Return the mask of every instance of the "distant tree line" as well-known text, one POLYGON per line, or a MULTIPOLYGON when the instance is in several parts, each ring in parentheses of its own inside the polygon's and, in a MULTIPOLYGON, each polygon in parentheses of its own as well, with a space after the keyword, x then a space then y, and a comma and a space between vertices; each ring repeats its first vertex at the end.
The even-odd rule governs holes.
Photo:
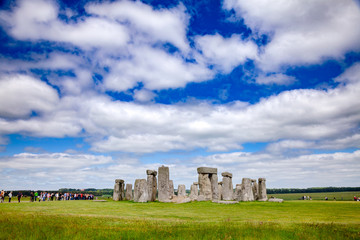
MULTIPOLYGON (((57 192, 62 193, 75 193, 92 194, 95 196, 112 195, 113 193, 113 189, 97 189, 93 188, 85 189, 63 188, 62 188, 58 190, 35 190, 40 193, 40 192, 57 193, 57 192)), ((34 190, 17 190, 12 192, 14 197, 17 196, 18 193, 21 192, 23 196, 30 196, 30 193, 36 191, 34 190)), ((9 192, 8 190, 7 193, 9 192)))
POLYGON ((267 189, 267 194, 272 194, 291 193, 310 193, 329 192, 343 192, 356 191, 360 191, 360 187, 315 187, 313 188, 307 188, 303 189, 297 188, 279 188, 267 189))

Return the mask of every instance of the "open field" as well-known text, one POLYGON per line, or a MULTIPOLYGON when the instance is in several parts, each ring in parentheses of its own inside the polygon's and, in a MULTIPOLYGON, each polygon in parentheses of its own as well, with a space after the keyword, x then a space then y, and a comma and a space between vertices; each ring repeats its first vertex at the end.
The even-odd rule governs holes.
POLYGON ((351 201, 291 201, 282 203, 260 202, 244 202, 232 205, 225 205, 208 202, 195 202, 183 204, 163 203, 156 202, 150 203, 117 202, 68 201, 48 202, 0 204, 0 225, 1 239, 239 239, 243 238, 250 239, 360 239, 360 203, 351 201))
POLYGON ((312 200, 324 200, 326 196, 327 198, 328 196, 329 201, 334 201, 334 196, 336 199, 336 201, 353 201, 353 197, 355 196, 359 197, 360 196, 360 192, 323 192, 319 193, 296 193, 276 194, 268 194, 269 197, 272 196, 286 200, 297 200, 301 199, 302 196, 311 196, 312 200))

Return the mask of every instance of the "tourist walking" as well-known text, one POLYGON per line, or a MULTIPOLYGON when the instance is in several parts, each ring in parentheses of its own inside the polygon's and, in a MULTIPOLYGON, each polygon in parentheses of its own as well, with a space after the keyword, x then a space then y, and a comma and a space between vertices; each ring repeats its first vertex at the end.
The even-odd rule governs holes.
POLYGON ((0 197, 1 203, 3 203, 5 198, 5 193, 3 189, 0 193, 0 197))
POLYGON ((9 199, 9 204, 11 202, 12 194, 12 190, 8 195, 9 199))
POLYGON ((18 198, 18 203, 20 203, 22 195, 21 191, 20 193, 19 191, 17 196, 18 198))

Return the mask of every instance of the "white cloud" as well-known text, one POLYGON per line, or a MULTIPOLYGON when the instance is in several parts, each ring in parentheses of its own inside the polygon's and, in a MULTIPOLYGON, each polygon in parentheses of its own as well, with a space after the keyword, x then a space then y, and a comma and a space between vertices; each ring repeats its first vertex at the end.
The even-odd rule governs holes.
POLYGON ((45 83, 29 76, 23 75, 6 75, 0 77, 0 117, 18 118, 25 117, 29 116, 33 111, 40 113, 40 114, 54 110, 59 101, 58 95, 55 89, 54 89, 45 83))
POLYGON ((148 102, 152 100, 156 95, 155 93, 146 89, 142 89, 140 90, 135 90, 134 93, 134 98, 136 101, 143 102, 148 102))
POLYGON ((213 35, 198 36, 195 40, 197 47, 201 52, 202 54, 198 56, 198 61, 203 61, 208 64, 214 64, 216 68, 225 73, 229 73, 237 66, 244 63, 248 59, 257 59, 257 48, 256 44, 248 40, 242 40, 240 35, 233 35, 229 38, 224 38, 218 34, 213 35))
POLYGON ((272 84, 285 85, 289 85, 295 82, 297 78, 279 73, 276 74, 270 74, 266 75, 262 74, 260 76, 256 77, 256 80, 255 80, 257 84, 269 85, 272 84))
POLYGON ((342 74, 334 79, 335 81, 345 83, 356 83, 360 82, 360 63, 356 63, 349 68, 342 74))
POLYGON ((185 13, 186 10, 182 4, 175 8, 169 9, 154 10, 150 6, 138 1, 134 2, 130 1, 117 1, 119 2, 88 4, 86 7, 86 12, 121 22, 129 22, 131 30, 136 33, 135 41, 137 41, 140 36, 144 37, 147 41, 151 40, 155 42, 158 41, 168 42, 173 44, 182 50, 188 50, 188 43, 186 37, 187 26, 189 18, 185 13))
POLYGON ((358 5, 355 1, 349 0, 339 1, 335 0, 307 1, 298 0, 294 1, 269 1, 265 0, 247 1, 226 0, 223 7, 229 10, 234 9, 239 17, 244 19, 246 25, 250 27, 256 33, 269 35, 271 40, 264 48, 264 53, 260 56, 259 65, 264 71, 276 71, 283 65, 312 64, 320 63, 326 58, 342 58, 344 53, 354 50, 358 50, 360 46, 358 39, 360 38, 360 31, 358 27, 358 22, 360 22, 360 9, 358 5))

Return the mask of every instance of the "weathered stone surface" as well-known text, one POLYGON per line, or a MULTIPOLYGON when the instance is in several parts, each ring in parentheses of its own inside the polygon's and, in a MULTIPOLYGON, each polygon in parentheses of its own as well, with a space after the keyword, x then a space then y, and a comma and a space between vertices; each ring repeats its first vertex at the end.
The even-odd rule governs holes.
POLYGON ((186 203, 191 201, 191 199, 189 197, 185 196, 174 196, 171 201, 171 202, 178 203, 186 203))
POLYGON ((222 200, 222 182, 218 182, 218 189, 219 195, 218 196, 218 200, 222 200))
POLYGON ((236 184, 236 186, 234 194, 234 200, 239 201, 241 201, 241 191, 242 185, 240 184, 236 184))
POLYGON ((259 201, 265 201, 267 200, 266 187, 266 179, 264 178, 259 178, 258 181, 259 194, 258 192, 259 201))
POLYGON ((258 194, 258 185, 256 179, 251 179, 252 185, 252 189, 254 197, 254 200, 258 200, 259 199, 258 194))
POLYGON ((249 178, 244 178, 242 179, 241 190, 241 201, 254 201, 254 196, 252 190, 251 179, 249 178))
POLYGON ((134 186, 134 202, 147 202, 149 197, 148 196, 148 190, 147 183, 146 179, 136 179, 134 186))
POLYGON ((199 185, 199 183, 197 182, 193 182, 193 185, 199 185))
POLYGON ((228 177, 232 178, 232 173, 227 172, 223 172, 222 175, 224 177, 228 177))
POLYGON ((172 199, 175 194, 174 193, 174 187, 173 180, 169 180, 169 186, 168 193, 169 199, 172 199))
POLYGON ((195 200, 198 201, 206 201, 209 199, 205 199, 205 196, 203 195, 199 195, 197 199, 195 200))
POLYGON ((209 175, 211 182, 212 198, 212 199, 217 200, 219 198, 218 183, 218 178, 217 174, 211 174, 209 175))
POLYGON ((269 198, 268 201, 271 202, 276 202, 281 203, 285 200, 282 199, 276 198, 269 198))
POLYGON ((234 196, 233 190, 232 177, 229 177, 228 174, 225 174, 225 176, 223 176, 222 183, 222 199, 225 200, 233 200, 233 194, 234 196))
POLYGON ((129 201, 134 199, 133 198, 132 184, 126 184, 126 190, 125 199, 129 201))
POLYGON ((158 168, 158 200, 161 202, 168 202, 170 201, 169 190, 169 168, 164 166, 162 166, 158 168))
MULTIPOLYGON (((197 167, 197 172, 200 174, 217 174, 217 168, 203 167, 199 167, 198 169, 197 167)), ((200 182, 199 183, 200 185, 200 182)))
POLYGON ((211 200, 212 198, 212 192, 211 181, 209 177, 209 174, 204 174, 200 173, 199 176, 199 187, 200 191, 199 192, 199 196, 203 196, 205 200, 211 200))
POLYGON ((113 200, 115 201, 119 201, 124 200, 125 197, 124 192, 124 180, 120 179, 116 179, 115 182, 113 196, 113 200))
POLYGON ((178 187, 177 196, 181 196, 185 197, 186 195, 186 189, 185 185, 182 184, 178 185, 178 187))
POLYGON ((189 198, 192 200, 196 200, 198 196, 198 186, 193 184, 194 185, 191 185, 189 198))
POLYGON ((146 170, 147 175, 151 175, 156 176, 157 175, 157 171, 153 170, 146 170))
POLYGON ((147 179, 148 195, 148 201, 155 201, 156 199, 157 188, 157 184, 156 171, 153 170, 147 170, 147 174, 150 171, 150 174, 147 175, 147 179))

